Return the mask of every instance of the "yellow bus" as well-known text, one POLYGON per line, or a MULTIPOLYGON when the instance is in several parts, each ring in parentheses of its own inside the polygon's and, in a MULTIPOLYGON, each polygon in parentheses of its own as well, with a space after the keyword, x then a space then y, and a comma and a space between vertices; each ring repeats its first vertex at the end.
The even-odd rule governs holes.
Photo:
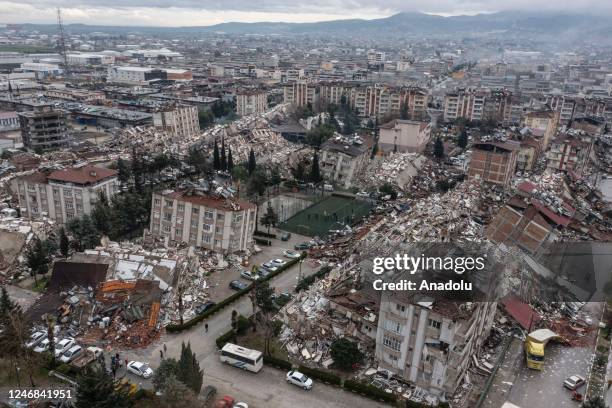
POLYGON ((525 342, 525 347, 526 361, 527 367, 531 369, 542 370, 544 363, 544 353, 545 343, 540 343, 533 340, 528 337, 525 342))

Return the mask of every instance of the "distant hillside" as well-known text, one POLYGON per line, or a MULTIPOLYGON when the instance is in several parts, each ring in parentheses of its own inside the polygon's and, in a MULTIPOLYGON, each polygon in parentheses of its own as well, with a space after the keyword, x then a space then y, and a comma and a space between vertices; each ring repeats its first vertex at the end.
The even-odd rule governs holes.
MULTIPOLYGON (((341 36, 384 36, 388 37, 411 36, 479 36, 530 37, 536 35, 540 37, 561 40, 580 40, 585 38, 607 40, 612 33, 612 17, 561 13, 502 12, 493 14, 481 14, 473 16, 458 16, 446 17, 417 13, 399 13, 386 18, 367 20, 354 19, 312 23, 290 23, 274 22, 240 23, 233 22, 201 27, 128 27, 92 26, 81 24, 69 24, 65 27, 69 32, 78 33, 102 31, 123 34, 134 32, 172 35, 221 32, 233 34, 265 34, 298 35, 303 34, 314 35, 319 34, 341 36)), ((52 25, 24 24, 25 27, 43 32, 53 32, 57 29, 52 25)))

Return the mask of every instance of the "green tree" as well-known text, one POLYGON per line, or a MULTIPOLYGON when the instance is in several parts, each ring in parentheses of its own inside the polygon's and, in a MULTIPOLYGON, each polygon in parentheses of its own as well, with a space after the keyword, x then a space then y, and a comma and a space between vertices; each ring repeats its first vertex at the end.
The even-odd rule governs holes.
POLYGON ((248 180, 247 185, 247 195, 252 196, 250 197, 257 196, 262 196, 265 192, 266 187, 267 183, 267 178, 265 173, 261 170, 257 170, 251 174, 248 180))
POLYGON ((247 168, 249 175, 252 175, 255 171, 257 166, 256 163, 255 155, 253 150, 252 147, 249 153, 247 168))
POLYGON ((270 184, 278 187, 282 181, 280 171, 278 166, 274 166, 271 170, 270 177, 270 184))
POLYGON ((108 200, 106 194, 102 191, 99 196, 91 213, 91 218, 95 227, 100 234, 108 236, 110 232, 111 218, 113 214, 108 200))
POLYGON ((357 344, 345 338, 341 338, 334 341, 331 346, 330 353, 334 361, 334 365, 342 369, 347 370, 351 369, 354 365, 362 362, 364 357, 363 353, 358 348, 357 344))
POLYGON ((213 167, 216 171, 221 169, 221 164, 219 150, 219 149, 217 141, 216 139, 214 143, 213 156, 213 167))
POLYGON ((237 165, 232 168, 231 172, 232 176, 235 180, 239 180, 244 181, 248 179, 248 172, 244 165, 237 165))
POLYGON ((178 377, 179 373, 179 364, 177 360, 173 358, 164 358, 160 363, 159 367, 155 371, 152 380, 152 382, 156 391, 163 391, 166 381, 170 376, 178 377))
POLYGON ((462 129, 460 133, 457 140, 457 146, 463 149, 467 147, 468 143, 468 137, 467 133, 465 129, 462 129))
POLYGON ((444 156, 444 146, 441 138, 437 137, 434 144, 434 156, 439 159, 443 158, 444 156))
POLYGON ((311 167, 309 175, 309 180, 314 183, 316 184, 322 181, 322 177, 320 173, 320 172, 318 155, 316 151, 313 156, 311 167))
POLYGON ((271 205, 269 201, 268 204, 266 212, 263 216, 261 220, 261 224, 267 227, 267 231, 268 235, 270 233, 270 229, 272 226, 276 226, 278 222, 278 216, 271 205))
POLYGON ((268 281, 259 282, 255 290, 255 301, 256 305, 259 310, 259 314, 264 330, 264 353, 269 356, 271 353, 270 343, 274 335, 274 331, 273 317, 276 310, 272 297, 275 291, 274 287, 270 287, 268 281))
POLYGON ((69 221, 67 225, 67 228, 73 238, 72 244, 76 251, 83 251, 86 249, 91 249, 100 244, 100 235, 91 217, 85 214, 80 218, 75 218, 69 221))
POLYGON ((400 109, 400 119, 405 120, 409 119, 409 116, 408 105, 407 101, 403 101, 401 104, 400 109))
POLYGON ((77 386, 75 408, 126 408, 132 405, 126 391, 121 387, 117 387, 117 383, 113 379, 102 367, 94 366, 91 365, 84 368, 82 372, 77 377, 77 386))
POLYGON ((178 379, 194 392, 196 395, 200 393, 203 381, 203 370, 201 370, 195 354, 191 351, 190 342, 186 345, 182 342, 181 355, 178 363, 179 367, 179 372, 178 379))
POLYGON ((55 323, 53 318, 51 314, 47 314, 47 320, 46 318, 47 327, 47 331, 48 349, 50 353, 51 362, 51 366, 55 366, 55 338, 54 329, 55 323))
POLYGON ((199 112, 198 115, 199 126, 201 129, 205 129, 212 125, 213 124, 215 119, 213 114, 209 111, 207 110, 205 111, 199 112))
POLYGON ((227 170, 231 172, 233 172, 232 171, 234 167, 233 157, 232 155, 231 146, 228 146, 228 151, 227 166, 227 170))
POLYGON ((227 159, 225 147, 224 139, 222 139, 222 144, 220 158, 220 169, 224 171, 227 170, 227 159))
POLYGON ((171 375, 165 380, 163 389, 161 393, 160 401, 163 408, 198 408, 203 406, 203 402, 199 401, 195 393, 174 375, 171 375))
POLYGON ((59 236, 59 245, 60 253, 61 253, 63 257, 68 257, 69 251, 69 247, 70 243, 67 235, 66 234, 65 230, 62 226, 60 229, 59 236))
POLYGON ((125 161, 120 158, 119 158, 117 163, 118 177, 119 182, 120 181, 121 185, 125 185, 130 179, 131 175, 131 171, 129 166, 125 163, 125 161))
POLYGON ((198 148, 193 147, 189 149, 187 160, 188 164, 195 167, 197 172, 200 174, 207 174, 210 170, 210 164, 206 157, 198 148))
POLYGON ((31 276, 34 278, 36 285, 38 285, 36 275, 40 274, 44 274, 48 272, 50 261, 51 263, 51 257, 47 250, 47 246, 36 236, 33 240, 32 246, 29 248, 26 254, 26 258, 27 264, 30 269, 31 276))
POLYGON ((291 172, 294 178, 297 182, 301 182, 305 180, 306 176, 306 166, 304 162, 305 161, 299 160, 294 167, 291 168, 291 172))

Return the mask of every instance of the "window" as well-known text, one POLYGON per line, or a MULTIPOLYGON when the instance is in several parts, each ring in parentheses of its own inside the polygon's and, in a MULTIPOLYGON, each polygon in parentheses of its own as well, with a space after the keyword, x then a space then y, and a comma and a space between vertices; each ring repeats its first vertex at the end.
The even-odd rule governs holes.
POLYGON ((208 211, 205 211, 204 217, 207 219, 212 219, 213 217, 213 213, 214 212, 206 210, 208 211))
POLYGON ((396 355, 388 353, 387 354, 388 359, 392 361, 397 362, 399 358, 396 355))
POLYGON ((400 333, 401 329, 401 327, 400 323, 397 322, 392 320, 386 320, 385 323, 385 329, 396 333, 400 333))
POLYGON ((172 219, 172 213, 168 212, 164 212, 164 221, 171 221, 172 219))
POLYGON ((73 207, 73 203, 69 202, 66 202, 66 208, 67 210, 71 210, 75 207, 73 207))
POLYGON ((436 329, 440 329, 441 327, 441 323, 442 322, 431 319, 428 319, 428 325, 436 329))
POLYGON ((199 214, 199 209, 197 208, 192 208, 192 214, 199 214))
POLYGON ((400 351, 401 343, 401 341, 394 337, 388 336, 386 334, 383 338, 383 343, 385 346, 390 348, 396 351, 400 351))
POLYGON ((216 227, 215 230, 216 234, 220 234, 222 232, 222 228, 220 227, 216 227))
POLYGON ((162 226, 162 228, 163 232, 170 233, 171 229, 171 227, 167 225, 166 225, 162 226))
POLYGON ((202 227, 204 231, 210 231, 212 227, 211 225, 207 224, 203 224, 202 227))
POLYGON ((63 190, 64 192, 64 196, 71 197, 72 195, 72 190, 67 189, 63 190))
POLYGON ((217 216, 217 219, 220 220, 224 220, 224 215, 223 213, 219 213, 217 216))
POLYGON ((184 211, 184 204, 178 204, 177 208, 179 212, 180 211, 184 211))
POLYGON ((175 231, 175 235, 178 237, 180 237, 182 234, 182 230, 180 229, 176 229, 175 231))
POLYGON ((405 311, 405 307, 404 305, 396 304, 396 310, 400 312, 404 312, 405 311))
POLYGON ((215 240, 215 246, 221 246, 221 241, 219 240, 215 240))
POLYGON ((203 234, 202 237, 202 241, 207 244, 211 242, 211 236, 208 234, 203 234))
POLYGON ((159 206, 161 204, 161 200, 159 199, 154 199, 154 205, 159 206))

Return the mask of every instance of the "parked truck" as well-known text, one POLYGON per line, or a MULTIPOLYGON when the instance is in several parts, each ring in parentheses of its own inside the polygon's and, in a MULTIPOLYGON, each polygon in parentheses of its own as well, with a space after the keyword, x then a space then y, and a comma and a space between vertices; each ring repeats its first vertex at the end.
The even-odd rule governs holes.
POLYGON ((103 349, 96 347, 87 347, 84 353, 74 359, 70 364, 75 368, 80 369, 86 366, 95 361, 103 354, 103 349))

